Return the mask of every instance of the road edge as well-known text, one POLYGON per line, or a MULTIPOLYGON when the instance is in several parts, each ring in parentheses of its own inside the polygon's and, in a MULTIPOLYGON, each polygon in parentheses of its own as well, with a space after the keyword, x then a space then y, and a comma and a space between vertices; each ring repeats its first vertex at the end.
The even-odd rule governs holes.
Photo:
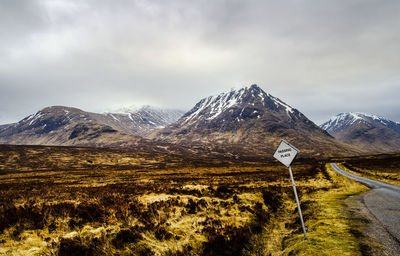
POLYGON ((360 248, 364 256, 365 255, 393 256, 400 255, 400 245, 395 237, 392 236, 382 224, 368 208, 364 202, 364 197, 371 191, 367 191, 357 196, 352 196, 345 199, 345 203, 348 209, 353 216, 351 217, 353 224, 354 232, 360 244, 360 248), (358 229, 360 233, 356 233, 358 229))
MULTIPOLYGON (((347 210, 351 213, 349 217, 352 221, 353 225, 351 232, 356 236, 359 241, 361 251, 363 255, 378 255, 391 256, 400 255, 400 241, 394 236, 391 233, 381 222, 368 207, 365 202, 365 196, 371 193, 375 190, 375 186, 374 182, 383 183, 383 182, 372 180, 361 176, 357 176, 350 173, 350 177, 336 170, 333 165, 334 165, 343 172, 348 173, 334 163, 330 163, 330 165, 334 171, 343 176, 360 183, 369 188, 370 190, 362 193, 356 196, 351 196, 345 199, 344 202, 347 207, 347 210), (356 179, 351 177, 356 176, 356 179)), ((385 187, 392 184, 384 183, 385 187)))

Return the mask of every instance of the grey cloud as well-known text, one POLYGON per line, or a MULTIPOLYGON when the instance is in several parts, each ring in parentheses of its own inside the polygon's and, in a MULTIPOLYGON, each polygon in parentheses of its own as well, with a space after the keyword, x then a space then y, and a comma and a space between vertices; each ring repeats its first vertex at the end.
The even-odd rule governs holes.
POLYGON ((0 51, 7 50, 7 47, 14 46, 23 46, 25 40, 28 40, 31 34, 46 27, 48 19, 41 5, 37 1, 23 0, 21 1, 5 0, 0 3, 0 30, 2 31, 0 43, 1 49, 0 51))
POLYGON ((363 111, 390 117, 400 121, 397 86, 399 81, 400 54, 400 2, 364 0, 314 1, 297 0, 285 1, 182 1, 128 1, 124 0, 108 1, 30 1, 3 1, 0 7, 0 29, 7 32, 0 35, 0 123, 15 121, 45 106, 58 104, 71 105, 91 111, 100 111, 135 104, 152 104, 164 107, 188 109, 203 97, 226 90, 231 87, 256 83, 269 92, 302 111, 317 123, 340 111, 363 111))

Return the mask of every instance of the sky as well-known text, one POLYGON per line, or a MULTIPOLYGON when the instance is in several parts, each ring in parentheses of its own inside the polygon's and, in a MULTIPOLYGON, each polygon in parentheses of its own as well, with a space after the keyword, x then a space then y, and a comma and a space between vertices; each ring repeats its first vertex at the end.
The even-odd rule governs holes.
POLYGON ((189 110, 202 98, 235 88, 257 84, 264 90, 296 108, 317 124, 324 122, 332 116, 342 112, 363 112, 383 116, 395 121, 400 121, 400 0, 293 0, 289 1, 217 0, 167 0, 0 0, 0 124, 15 122, 47 106, 58 105, 77 107, 86 111, 103 112, 131 106, 152 105, 156 107, 189 110))

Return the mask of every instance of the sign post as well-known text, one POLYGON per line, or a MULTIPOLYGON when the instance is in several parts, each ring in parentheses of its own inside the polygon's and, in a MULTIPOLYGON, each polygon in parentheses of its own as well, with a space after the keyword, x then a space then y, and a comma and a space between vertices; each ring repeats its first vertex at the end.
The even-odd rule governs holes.
POLYGON ((296 201, 300 218, 305 239, 307 239, 307 236, 305 227, 301 210, 300 203, 298 197, 296 188, 292 172, 291 165, 296 156, 300 151, 295 147, 285 140, 282 140, 276 151, 273 157, 289 168, 289 171, 296 201))

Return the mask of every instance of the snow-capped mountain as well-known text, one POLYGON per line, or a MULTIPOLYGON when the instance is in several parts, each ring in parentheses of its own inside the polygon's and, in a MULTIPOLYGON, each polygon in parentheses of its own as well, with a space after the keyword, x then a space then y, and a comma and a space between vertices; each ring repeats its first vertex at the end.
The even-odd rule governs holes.
POLYGON ((104 124, 108 125, 118 130, 128 134, 135 135, 143 137, 147 137, 151 133, 168 125, 178 120, 184 113, 184 111, 171 109, 162 109, 149 106, 144 106, 140 108, 127 108, 119 111, 115 113, 105 113, 101 115, 96 115, 96 119, 100 122, 104 124))
POLYGON ((174 111, 154 109, 148 106, 140 109, 136 113, 116 114, 109 113, 101 114, 88 112, 75 108, 60 106, 51 106, 43 109, 34 114, 28 116, 17 123, 6 125, 2 125, 0 131, 0 144, 7 144, 49 145, 70 145, 93 146, 116 146, 121 147, 125 146, 129 147, 141 144, 148 144, 148 141, 140 137, 164 126, 177 119, 180 112, 174 111))
POLYGON ((0 132, 0 143, 5 144, 49 145, 87 145, 100 146, 108 139, 114 139, 114 142, 123 137, 129 141, 133 142, 137 139, 119 132, 111 127, 97 123, 92 113, 87 112, 74 108, 58 106, 54 106, 45 108, 23 119, 17 123, 12 124, 0 132))
POLYGON ((133 116, 138 116, 136 117, 142 120, 143 120, 147 119, 149 123, 154 124, 152 125, 157 125, 157 127, 164 126, 168 125, 178 120, 185 112, 185 111, 174 109, 165 109, 154 107, 147 105, 139 108, 131 109, 125 109, 124 113, 128 115, 129 115, 131 120, 134 119, 133 116))
POLYGON ((189 146, 193 147, 207 145, 209 150, 230 152, 234 155, 245 154, 249 156, 259 156, 269 154, 280 140, 284 138, 303 148, 303 155, 311 155, 315 153, 321 155, 328 155, 333 152, 356 152, 357 150, 338 142, 327 133, 312 122, 299 111, 276 97, 266 93, 257 84, 239 89, 233 89, 227 92, 205 98, 199 102, 176 122, 153 134, 153 138, 160 140, 189 146))
POLYGON ((400 123, 392 121, 383 117, 374 115, 356 112, 351 112, 347 113, 340 113, 321 125, 320 127, 325 130, 333 136, 341 141, 362 147, 379 152, 385 152, 400 151, 400 123))
POLYGON ((351 126, 356 124, 361 123, 369 124, 374 123, 378 125, 383 125, 396 131, 400 134, 400 123, 392 121, 386 118, 375 115, 357 112, 350 112, 348 113, 341 113, 333 117, 328 121, 322 124, 320 127, 328 132, 332 134, 337 133, 351 126))
POLYGON ((184 115, 180 121, 184 125, 199 122, 209 122, 213 120, 218 120, 227 121, 222 118, 226 118, 226 111, 231 112, 230 116, 234 116, 236 118, 232 121, 240 122, 247 118, 260 118, 263 114, 262 108, 266 108, 277 112, 284 110, 290 119, 304 117, 300 112, 283 102, 279 99, 269 94, 266 94, 261 88, 256 85, 251 86, 238 89, 232 89, 228 92, 222 93, 216 96, 211 96, 201 100, 193 109, 184 115), (239 107, 244 104, 244 105, 249 105, 244 108, 239 107), (237 113, 239 109, 241 113, 237 113))

